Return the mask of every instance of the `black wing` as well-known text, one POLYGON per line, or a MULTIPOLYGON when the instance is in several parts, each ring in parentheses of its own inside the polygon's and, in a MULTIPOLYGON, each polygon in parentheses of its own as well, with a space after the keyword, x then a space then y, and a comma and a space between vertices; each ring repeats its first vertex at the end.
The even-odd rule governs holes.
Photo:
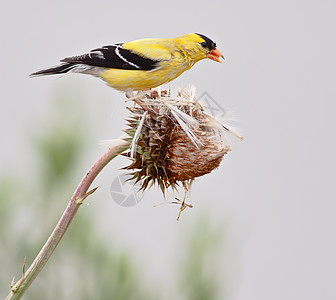
POLYGON ((86 64, 92 66, 121 69, 132 70, 152 70, 157 67, 158 61, 143 57, 128 50, 122 48, 122 44, 118 44, 114 45, 105 46, 92 50, 91 52, 83 55, 66 58, 60 61, 73 64, 86 64))

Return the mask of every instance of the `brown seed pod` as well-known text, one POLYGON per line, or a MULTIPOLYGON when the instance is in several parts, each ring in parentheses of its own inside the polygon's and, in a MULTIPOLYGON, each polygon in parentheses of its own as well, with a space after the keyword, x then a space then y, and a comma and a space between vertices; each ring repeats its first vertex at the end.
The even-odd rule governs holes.
POLYGON ((181 185, 186 189, 195 178, 206 174, 218 167, 223 157, 230 149, 229 145, 224 145, 224 127, 211 117, 194 97, 192 91, 188 94, 181 92, 176 96, 172 97, 169 91, 156 92, 151 91, 139 94, 132 98, 135 104, 128 108, 131 113, 127 121, 129 127, 126 131, 132 142, 131 149, 126 155, 132 159, 132 163, 124 169, 131 170, 132 179, 142 184, 140 190, 144 190, 157 183, 164 194, 168 187, 175 189, 181 185))

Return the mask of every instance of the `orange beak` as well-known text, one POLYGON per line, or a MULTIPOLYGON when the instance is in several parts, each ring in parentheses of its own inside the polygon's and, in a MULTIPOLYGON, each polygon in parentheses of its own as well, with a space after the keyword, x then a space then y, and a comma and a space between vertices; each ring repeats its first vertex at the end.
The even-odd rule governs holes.
POLYGON ((207 58, 208 58, 214 61, 222 63, 219 58, 221 58, 225 59, 221 52, 216 48, 212 50, 207 53, 207 58))

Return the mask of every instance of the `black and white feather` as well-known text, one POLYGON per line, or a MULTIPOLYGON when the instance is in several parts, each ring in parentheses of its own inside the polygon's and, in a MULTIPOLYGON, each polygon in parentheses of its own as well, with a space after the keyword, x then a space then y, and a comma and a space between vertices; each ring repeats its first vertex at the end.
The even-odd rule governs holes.
POLYGON ((61 60, 62 64, 58 66, 42 70, 31 74, 33 76, 57 74, 61 74, 69 72, 84 73, 89 73, 93 75, 98 75, 100 68, 109 68, 129 70, 144 70, 148 71, 156 69, 159 61, 150 59, 137 54, 127 49, 123 49, 121 44, 116 44, 114 45, 110 45, 95 49, 86 54, 65 58, 61 60))

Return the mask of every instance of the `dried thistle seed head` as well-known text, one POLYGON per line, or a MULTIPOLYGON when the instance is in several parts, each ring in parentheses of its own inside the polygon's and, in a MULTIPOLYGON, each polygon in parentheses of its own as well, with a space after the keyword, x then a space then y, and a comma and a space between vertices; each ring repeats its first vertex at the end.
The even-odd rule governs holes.
POLYGON ((132 139, 131 149, 126 155, 132 159, 132 163, 124 169, 132 170, 132 179, 141 183, 141 189, 145 190, 157 182, 163 193, 170 187, 174 189, 181 185, 186 189, 191 181, 195 178, 211 172, 214 169, 218 167, 224 155, 230 150, 229 146, 224 144, 223 126, 211 117, 194 97, 194 89, 188 93, 180 92, 175 96, 171 96, 170 91, 155 92, 151 91, 139 94, 132 98, 135 104, 128 108, 131 113, 127 121, 129 128, 125 131, 132 139))
POLYGON ((199 137, 199 139, 202 144, 198 149, 189 138, 182 130, 178 130, 173 137, 169 149, 171 156, 168 161, 169 169, 174 175, 175 178, 179 181, 191 180, 195 178, 209 173, 214 169, 218 167, 224 155, 229 151, 229 147, 223 147, 221 144, 215 143, 205 135, 199 137))

